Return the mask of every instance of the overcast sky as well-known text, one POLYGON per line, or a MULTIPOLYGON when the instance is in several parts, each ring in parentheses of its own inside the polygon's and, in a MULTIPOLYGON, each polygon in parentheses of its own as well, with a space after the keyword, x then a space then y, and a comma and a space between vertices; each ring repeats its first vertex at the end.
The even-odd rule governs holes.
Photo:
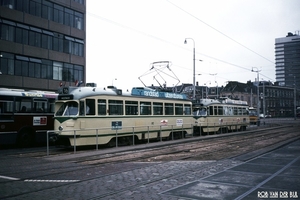
POLYGON ((260 70, 260 80, 275 81, 275 38, 285 37, 289 31, 293 33, 300 30, 300 0, 295 0, 125 0, 87 0, 87 20, 86 24, 87 38, 87 82, 96 82, 100 87, 114 84, 117 88, 127 89, 143 86, 141 80, 147 85, 158 85, 157 81, 161 84, 166 83, 168 87, 178 84, 177 76, 181 83, 193 83, 193 46, 195 41, 196 61, 196 80, 200 85, 223 86, 228 81, 237 81, 245 83, 249 80, 254 81, 258 73, 251 72, 252 68, 256 71, 260 70), (151 71, 152 63, 160 61, 170 61, 171 65, 167 68, 163 65, 157 65, 151 71), (155 73, 155 68, 163 71, 161 77, 155 73), (193 38, 187 40, 187 44, 184 43, 185 38, 193 38), (150 74, 144 76, 145 72, 150 74))

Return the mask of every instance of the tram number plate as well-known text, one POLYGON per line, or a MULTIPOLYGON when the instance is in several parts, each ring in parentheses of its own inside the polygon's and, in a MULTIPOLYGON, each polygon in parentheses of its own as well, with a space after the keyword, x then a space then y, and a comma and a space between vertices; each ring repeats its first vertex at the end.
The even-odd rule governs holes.
POLYGON ((111 129, 113 130, 117 130, 122 129, 122 121, 112 121, 111 124, 111 129))

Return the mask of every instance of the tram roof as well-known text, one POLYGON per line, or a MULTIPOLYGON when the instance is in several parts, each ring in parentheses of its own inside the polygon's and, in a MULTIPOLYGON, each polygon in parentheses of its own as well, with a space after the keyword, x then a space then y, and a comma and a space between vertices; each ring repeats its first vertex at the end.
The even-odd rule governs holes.
POLYGON ((213 104, 234 105, 242 105, 246 106, 248 105, 247 101, 238 100, 234 100, 227 98, 223 98, 219 99, 201 99, 194 104, 196 104, 206 106, 213 104))
POLYGON ((188 100, 187 96, 185 94, 181 94, 168 92, 163 92, 155 90, 150 88, 144 87, 136 87, 132 88, 131 92, 127 91, 123 91, 113 86, 108 86, 107 88, 93 87, 88 86, 80 87, 74 87, 71 86, 67 87, 63 87, 59 89, 59 94, 58 99, 60 100, 79 99, 87 97, 95 96, 100 95, 123 96, 140 97, 152 98, 169 99, 173 99, 188 100))

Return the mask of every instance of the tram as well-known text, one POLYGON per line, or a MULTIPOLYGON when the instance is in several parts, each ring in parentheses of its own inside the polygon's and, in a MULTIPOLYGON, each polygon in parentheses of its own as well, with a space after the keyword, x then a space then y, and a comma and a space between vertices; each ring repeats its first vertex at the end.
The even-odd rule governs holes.
POLYGON ((194 133, 195 135, 211 133, 225 133, 231 131, 241 131, 246 130, 246 128, 250 123, 248 106, 246 101, 233 100, 226 98, 219 99, 202 99, 197 102, 193 104, 193 115, 197 122, 194 128, 194 133))
POLYGON ((63 87, 59 93, 58 98, 55 104, 54 125, 54 130, 57 131, 57 144, 62 144, 72 146, 77 146, 101 144, 105 144, 109 146, 133 144, 135 141, 168 139, 172 138, 176 139, 185 137, 186 134, 193 131, 192 102, 183 94, 172 93, 157 91, 150 88, 142 87, 135 87, 130 91, 123 91, 113 86, 109 86, 105 88, 85 86, 83 87, 63 87))
POLYGON ((260 118, 257 111, 257 108, 251 107, 249 107, 249 114, 250 120, 250 124, 254 124, 258 126, 260 125, 260 118))

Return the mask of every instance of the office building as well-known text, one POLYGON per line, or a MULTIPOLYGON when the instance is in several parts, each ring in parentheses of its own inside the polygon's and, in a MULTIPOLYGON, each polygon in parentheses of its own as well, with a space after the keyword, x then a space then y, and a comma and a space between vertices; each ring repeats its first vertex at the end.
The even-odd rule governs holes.
POLYGON ((67 85, 74 85, 75 82, 81 81, 85 82, 86 76, 86 7, 85 0, 0 0, 0 87, 13 88, 18 88, 32 90, 44 90, 57 91, 60 84, 67 85))
POLYGON ((286 37, 280 38, 276 38, 275 41, 275 50, 276 70, 276 81, 280 86, 293 87, 294 87, 295 84, 298 89, 300 88, 300 39, 299 32, 294 34, 292 33, 288 33, 286 37))

